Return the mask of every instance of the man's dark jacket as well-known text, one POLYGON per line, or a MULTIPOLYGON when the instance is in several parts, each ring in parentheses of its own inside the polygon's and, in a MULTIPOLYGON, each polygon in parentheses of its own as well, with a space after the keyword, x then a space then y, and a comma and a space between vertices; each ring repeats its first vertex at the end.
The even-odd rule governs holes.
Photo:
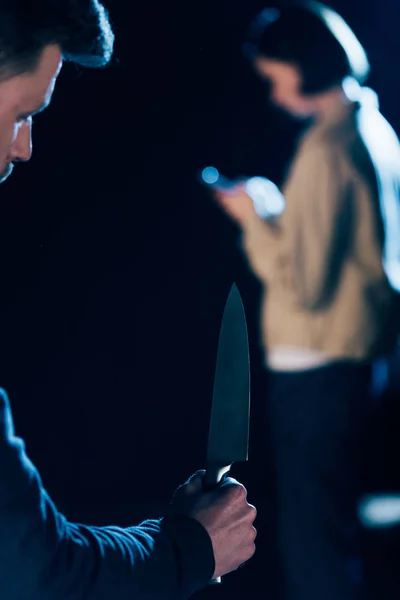
POLYGON ((59 512, 44 489, 38 472, 25 453, 24 441, 15 436, 11 410, 5 392, 0 391, 0 600, 180 600, 206 585, 214 572, 214 559, 211 541, 205 529, 196 520, 178 516, 144 522, 140 526, 124 529, 117 527, 95 527, 71 523, 59 512))

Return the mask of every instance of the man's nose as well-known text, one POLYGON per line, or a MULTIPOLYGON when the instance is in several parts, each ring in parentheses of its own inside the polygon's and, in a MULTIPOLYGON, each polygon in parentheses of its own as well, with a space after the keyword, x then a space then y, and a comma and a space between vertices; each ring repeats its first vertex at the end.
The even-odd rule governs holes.
POLYGON ((32 124, 30 120, 23 123, 20 127, 16 138, 11 148, 10 157, 10 162, 25 162, 30 160, 32 153, 32 124))

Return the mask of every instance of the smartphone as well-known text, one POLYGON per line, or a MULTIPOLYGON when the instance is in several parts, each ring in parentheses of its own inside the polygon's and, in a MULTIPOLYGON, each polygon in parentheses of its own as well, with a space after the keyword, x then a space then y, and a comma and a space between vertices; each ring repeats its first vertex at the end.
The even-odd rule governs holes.
MULTIPOLYGON (((285 208, 285 201, 284 197, 276 185, 268 179, 263 177, 252 177, 247 179, 242 178, 240 181, 245 184, 245 190, 252 199, 256 213, 263 219, 273 219, 280 216, 283 212, 285 208)), ((240 180, 231 180, 221 175, 215 167, 210 166, 205 168, 199 175, 200 182, 206 186, 216 190, 228 190, 237 185, 240 180)))

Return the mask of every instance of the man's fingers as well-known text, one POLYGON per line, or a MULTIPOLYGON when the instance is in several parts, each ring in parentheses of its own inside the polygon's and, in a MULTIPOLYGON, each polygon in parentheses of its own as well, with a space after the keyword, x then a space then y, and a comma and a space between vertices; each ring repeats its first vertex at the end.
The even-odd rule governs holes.
MULTIPOLYGON (((189 478, 185 484, 184 483, 183 489, 186 494, 195 494, 203 491, 203 480, 205 476, 206 472, 205 470, 199 470, 189 478)), ((219 486, 212 491, 220 490, 226 492, 233 487, 234 487, 238 494, 246 493, 244 486, 235 479, 230 477, 225 477, 221 482, 219 486)))
POLYGON ((174 497, 183 496, 192 496, 201 493, 228 495, 233 495, 237 496, 237 500, 245 500, 247 495, 247 491, 244 486, 235 479, 231 477, 225 477, 217 487, 207 492, 204 493, 203 482, 206 472, 205 470, 199 470, 188 479, 184 485, 179 487, 174 497))
POLYGON ((205 475, 205 470, 199 470, 194 474, 190 477, 184 485, 184 490, 186 494, 196 494, 202 490, 202 482, 205 475))
POLYGON ((247 491, 245 487, 239 482, 235 479, 230 477, 225 477, 216 490, 218 490, 223 494, 228 494, 235 497, 239 501, 245 500, 247 496, 247 491))
POLYGON ((241 487, 244 488, 244 486, 238 481, 235 478, 226 476, 222 481, 220 485, 221 487, 226 486, 236 485, 241 487))

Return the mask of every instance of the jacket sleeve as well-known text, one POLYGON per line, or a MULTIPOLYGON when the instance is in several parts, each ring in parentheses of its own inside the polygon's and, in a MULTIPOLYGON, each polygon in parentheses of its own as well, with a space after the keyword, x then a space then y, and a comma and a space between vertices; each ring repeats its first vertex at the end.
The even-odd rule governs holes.
POLYGON ((286 208, 277 229, 258 218, 252 219, 245 228, 243 242, 247 257, 254 272, 265 285, 273 283, 282 287, 290 298, 298 304, 309 309, 317 309, 326 303, 335 284, 349 240, 349 234, 352 220, 351 209, 351 186, 339 157, 334 148, 314 146, 301 154, 296 162, 284 192, 286 200, 286 208))
POLYGON ((43 487, 38 472, 25 453, 23 441, 15 436, 11 412, 6 393, 0 389, 0 596, 2 600, 118 600, 171 600, 186 598, 205 585, 211 578, 215 567, 211 541, 205 529, 195 520, 179 516, 143 522, 140 526, 124 529, 117 527, 92 527, 68 522, 58 511, 43 487))

